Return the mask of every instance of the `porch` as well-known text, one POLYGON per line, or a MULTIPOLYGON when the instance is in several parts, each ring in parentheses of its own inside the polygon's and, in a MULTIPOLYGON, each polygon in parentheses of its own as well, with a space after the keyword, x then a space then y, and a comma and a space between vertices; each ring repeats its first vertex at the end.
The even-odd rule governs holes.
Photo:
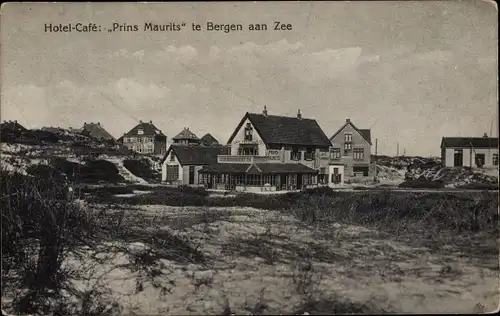
POLYGON ((288 164, 275 163, 259 164, 231 164, 218 164, 204 167, 199 173, 199 183, 209 189, 244 192, 263 192, 286 191, 302 190, 311 187, 317 186, 317 171, 301 164, 294 163, 288 164))

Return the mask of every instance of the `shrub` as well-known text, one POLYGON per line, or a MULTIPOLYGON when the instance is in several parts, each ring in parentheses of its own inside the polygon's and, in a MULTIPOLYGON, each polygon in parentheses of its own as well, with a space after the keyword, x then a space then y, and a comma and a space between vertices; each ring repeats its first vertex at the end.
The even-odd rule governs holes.
MULTIPOLYGON (((12 269, 20 272, 21 276, 16 287, 20 288, 26 287, 30 290, 26 298, 18 301, 21 309, 34 314, 40 306, 33 306, 38 301, 29 298, 48 295, 48 290, 59 291, 64 280, 64 271, 60 268, 66 251, 73 246, 83 243, 96 231, 95 218, 75 205, 68 196, 67 192, 66 183, 55 169, 47 166, 37 166, 32 176, 26 176, 1 172, 2 238, 2 278, 7 277, 12 269)), ((10 282, 2 282, 2 293, 6 283, 14 284, 10 282)))
POLYGON ((133 174, 138 177, 142 178, 146 180, 161 180, 161 175, 153 169, 150 163, 147 159, 126 159, 123 163, 124 167, 130 171, 133 174))
POLYGON ((445 188, 445 183, 442 181, 431 181, 424 179, 419 179, 415 180, 408 180, 400 184, 399 183, 399 187, 404 188, 426 188, 430 189, 441 188, 445 188))

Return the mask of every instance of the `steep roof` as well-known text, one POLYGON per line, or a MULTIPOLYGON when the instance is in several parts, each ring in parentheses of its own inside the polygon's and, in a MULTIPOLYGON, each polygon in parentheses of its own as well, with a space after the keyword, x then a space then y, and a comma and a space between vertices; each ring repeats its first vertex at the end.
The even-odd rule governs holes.
POLYGON ((177 159, 181 165, 208 165, 217 163, 217 156, 220 155, 229 154, 227 148, 219 146, 185 146, 172 144, 169 148, 165 154, 161 162, 163 163, 168 155, 173 151, 177 159))
POLYGON ((208 133, 201 138, 201 143, 208 146, 213 145, 219 144, 219 142, 210 134, 208 133))
POLYGON ((150 121, 149 123, 140 121, 141 122, 124 135, 125 136, 153 136, 157 135, 167 137, 150 121), (139 134, 138 132, 141 128, 143 130, 143 134, 139 134))
POLYGON ((182 131, 173 138, 173 140, 198 140, 199 138, 191 131, 190 131, 188 127, 185 127, 182 131))
POLYGON ((87 134, 91 137, 99 139, 114 140, 115 138, 110 134, 101 126, 99 122, 97 123, 84 123, 84 125, 81 130, 81 133, 87 134))
POLYGON ((486 137, 442 137, 441 148, 470 148, 471 144, 473 148, 499 148, 498 138, 486 137))
POLYGON ((331 136, 329 140, 331 141, 334 138, 348 125, 349 125, 355 130, 371 145, 372 145, 371 138, 371 130, 369 129, 359 129, 349 120, 351 119, 346 119, 346 123, 331 136))
POLYGON ((269 115, 250 113, 247 112, 237 127, 228 141, 228 145, 233 140, 237 132, 246 120, 248 118, 266 145, 267 144, 298 145, 305 146, 313 146, 330 147, 330 141, 318 124, 316 120, 303 118, 269 115))

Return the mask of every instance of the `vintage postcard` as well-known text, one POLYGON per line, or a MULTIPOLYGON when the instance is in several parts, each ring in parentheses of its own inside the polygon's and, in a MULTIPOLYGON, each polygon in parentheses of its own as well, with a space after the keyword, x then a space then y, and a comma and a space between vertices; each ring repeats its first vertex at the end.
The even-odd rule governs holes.
POLYGON ((2 315, 180 315, 482 313, 499 310, 498 147, 498 7, 493 1, 464 1, 361 1, 86 3, 6 3, 1 6, 1 125, 2 315))

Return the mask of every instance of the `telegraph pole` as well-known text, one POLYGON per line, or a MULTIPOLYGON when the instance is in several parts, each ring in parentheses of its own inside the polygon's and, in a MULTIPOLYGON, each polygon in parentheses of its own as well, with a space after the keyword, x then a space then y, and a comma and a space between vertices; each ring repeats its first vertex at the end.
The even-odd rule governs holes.
POLYGON ((397 156, 395 157, 399 157, 399 142, 397 142, 397 156))
POLYGON ((378 175, 377 165, 378 159, 378 140, 376 137, 375 144, 375 179, 377 179, 378 175))

